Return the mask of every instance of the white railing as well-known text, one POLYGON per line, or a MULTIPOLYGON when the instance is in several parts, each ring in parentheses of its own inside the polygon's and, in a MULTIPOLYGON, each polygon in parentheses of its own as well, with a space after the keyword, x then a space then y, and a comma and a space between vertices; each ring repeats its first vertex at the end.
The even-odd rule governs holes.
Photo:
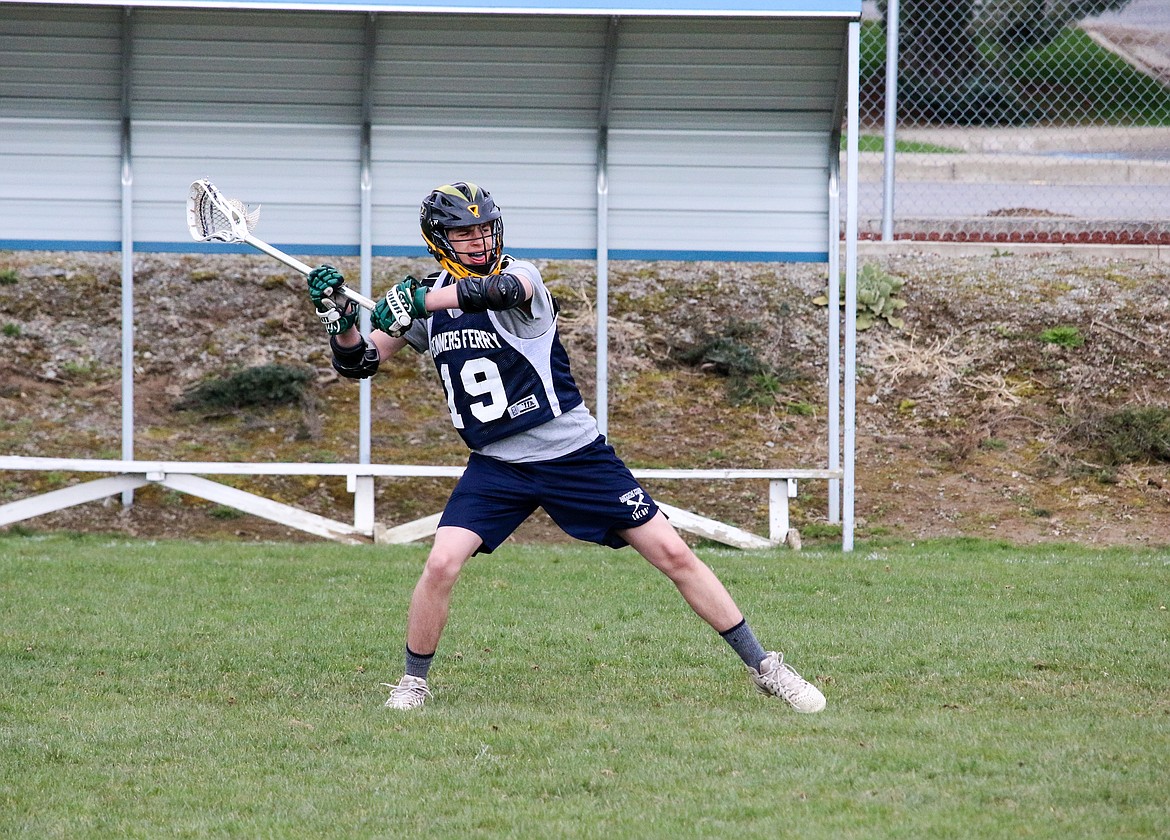
MULTIPOLYGON (((87 502, 94 501, 153 484, 195 496, 322 537, 346 543, 405 543, 429 537, 435 532, 442 512, 389 528, 375 519, 374 478, 459 477, 464 467, 368 464, 202 462, 115 460, 0 456, 0 470, 110 473, 108 477, 101 478, 0 505, 0 527, 87 502), (353 525, 334 520, 202 477, 204 475, 293 475, 346 476, 348 491, 354 495, 353 525)), ((768 538, 664 503, 655 494, 655 501, 678 529, 739 548, 766 548, 784 544, 799 549, 799 533, 789 525, 789 499, 796 497, 798 480, 840 480, 844 474, 840 469, 632 469, 635 478, 657 480, 766 480, 769 484, 769 531, 768 538)))

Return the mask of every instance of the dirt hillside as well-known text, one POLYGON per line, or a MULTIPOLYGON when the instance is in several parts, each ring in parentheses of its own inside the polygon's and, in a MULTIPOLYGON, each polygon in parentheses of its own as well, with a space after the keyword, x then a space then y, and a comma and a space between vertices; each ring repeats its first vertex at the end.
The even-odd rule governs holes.
MULTIPOLYGON (((868 313, 888 302, 859 340, 857 440, 857 537, 968 535, 1020 542, 1067 541, 1106 545, 1170 544, 1170 263, 1089 256, 1069 250, 1029 255, 996 252, 961 258, 913 252, 860 260, 875 293, 868 313)), ((823 267, 700 263, 613 263, 611 267, 610 439, 631 465, 645 467, 817 467, 826 464, 826 314, 823 267)), ((325 338, 302 291, 303 279, 264 256, 140 255, 135 264, 135 456, 141 460, 356 461, 358 386, 332 373, 325 338), (284 365, 305 382, 302 396, 287 404, 180 408, 195 386, 260 366, 284 365)), ((120 256, 19 252, 0 256, 0 453, 33 456, 120 458, 120 256)), ((385 365, 372 387, 374 460, 387 463, 462 464, 466 453, 453 431, 429 361, 410 352, 385 365)), ((29 520, 14 528, 241 539, 317 539, 155 486, 138 491, 129 510, 113 499, 29 520)), ((596 389, 591 263, 544 261, 538 265, 563 304, 562 333, 590 405, 596 389)), ((662 482, 649 488, 664 501, 761 533, 767 530, 767 488, 752 482, 662 482)), ((343 479, 263 478, 228 482, 343 521, 353 516, 343 479)), ((451 480, 380 480, 376 517, 392 525, 440 510, 451 480)), ((804 482, 793 510, 793 523, 809 541, 834 540, 839 532, 826 523, 827 492, 823 482, 804 482)), ((92 477, 74 474, 0 473, 0 504, 92 477)), ((424 261, 377 260, 375 290, 429 267, 424 261)), ((564 539, 539 515, 516 536, 525 541, 564 539)), ((340 259, 339 267, 356 278, 357 260, 340 259)))

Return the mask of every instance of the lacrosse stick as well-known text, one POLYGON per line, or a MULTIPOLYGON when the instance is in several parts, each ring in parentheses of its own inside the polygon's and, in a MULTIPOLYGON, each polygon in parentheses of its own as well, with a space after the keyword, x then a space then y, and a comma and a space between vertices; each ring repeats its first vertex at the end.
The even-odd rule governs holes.
MULTIPOLYGON (((208 179, 202 179, 192 182, 187 201, 187 220, 191 235, 197 241, 219 241, 229 243, 245 243, 271 256, 306 276, 313 270, 310 266, 257 238, 250 233, 259 218, 259 207, 249 213, 243 203, 236 199, 226 199, 208 179)), ((342 284, 338 289, 344 296, 367 310, 373 311, 376 305, 374 301, 342 284)), ((405 328, 410 325, 411 320, 408 314, 395 312, 399 325, 405 328)))

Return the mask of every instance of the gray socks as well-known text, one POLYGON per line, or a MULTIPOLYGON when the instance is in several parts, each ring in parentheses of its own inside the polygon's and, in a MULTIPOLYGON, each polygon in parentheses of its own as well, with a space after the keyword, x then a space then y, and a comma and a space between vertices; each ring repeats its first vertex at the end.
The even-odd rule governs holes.
POLYGON ((722 637, 735 651, 746 665, 753 669, 758 670, 761 662, 766 656, 766 652, 747 623, 745 618, 730 629, 719 633, 722 637))
POLYGON ((426 655, 416 654, 406 646, 405 665, 405 674, 421 678, 425 680, 434 657, 434 653, 426 655))

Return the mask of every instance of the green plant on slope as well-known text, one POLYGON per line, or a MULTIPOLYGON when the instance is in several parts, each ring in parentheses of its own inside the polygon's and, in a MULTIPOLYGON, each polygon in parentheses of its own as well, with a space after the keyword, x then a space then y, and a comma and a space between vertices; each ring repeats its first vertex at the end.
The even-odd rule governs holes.
POLYGON ((1085 340, 1077 327, 1068 325, 1062 325, 1045 330, 1039 335, 1040 340, 1045 343, 1070 348, 1075 348, 1083 346, 1085 340))
MULTIPOLYGON (((903 288, 905 281, 887 273, 874 263, 867 263, 858 271, 857 284, 857 330, 867 330, 880 320, 884 320, 893 327, 901 330, 904 326, 904 320, 896 313, 906 305, 905 301, 894 296, 903 288)), ((828 306, 828 295, 821 295, 814 299, 814 303, 821 306, 828 306)), ((840 283, 840 306, 845 304, 844 276, 840 283)))
POLYGON ((729 329, 728 334, 718 336, 704 335, 694 345, 675 349, 673 357, 683 364, 714 373, 727 379, 728 393, 734 404, 749 404, 772 405, 785 386, 797 380, 799 376, 794 370, 773 366, 759 356, 756 349, 746 339, 758 329, 757 325, 747 324, 729 329))

